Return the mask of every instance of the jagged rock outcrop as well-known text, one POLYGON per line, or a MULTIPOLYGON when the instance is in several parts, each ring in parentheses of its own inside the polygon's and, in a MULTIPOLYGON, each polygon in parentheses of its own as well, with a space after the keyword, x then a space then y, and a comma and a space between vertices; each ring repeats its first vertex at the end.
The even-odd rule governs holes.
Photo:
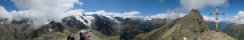
MULTIPOLYGON (((215 32, 213 33, 208 31, 210 31, 208 27, 208 24, 205 22, 200 14, 200 12, 196 9, 192 9, 194 10, 191 10, 190 14, 183 17, 184 18, 179 18, 175 20, 169 24, 166 25, 160 28, 154 30, 148 33, 144 33, 140 34, 135 38, 133 39, 136 40, 183 40, 183 38, 186 38, 188 40, 206 40, 201 38, 209 37, 207 36, 205 35, 213 34, 218 36, 218 38, 208 38, 206 39, 213 40, 218 39, 222 40, 224 38, 229 37, 226 39, 234 40, 234 39, 223 33, 219 32, 215 32)), ((210 36, 213 37, 215 36, 210 36)))
POLYGON ((111 19, 110 19, 107 17, 99 15, 92 15, 95 19, 94 18, 94 22, 91 23, 91 28, 98 31, 99 32, 100 32, 105 35, 112 35, 118 31, 119 30, 115 30, 117 29, 116 25, 117 23, 111 19))
POLYGON ((23 37, 27 34, 25 33, 31 33, 29 31, 30 25, 28 24, 0 24, 0 40, 19 40, 26 39, 23 37))
POLYGON ((32 32, 28 34, 24 37, 26 38, 21 40, 66 40, 66 39, 68 35, 69 33, 70 35, 71 30, 72 30, 76 32, 78 31, 78 28, 73 28, 66 25, 60 22, 51 21, 49 24, 43 26, 38 29, 31 31, 32 32))
POLYGON ((58 22, 51 21, 50 23, 44 26, 43 26, 40 28, 36 30, 32 31, 31 35, 30 33, 31 38, 34 38, 39 36, 43 34, 47 34, 52 31, 59 32, 63 32, 64 28, 64 27, 65 26, 60 23, 56 23, 58 22))

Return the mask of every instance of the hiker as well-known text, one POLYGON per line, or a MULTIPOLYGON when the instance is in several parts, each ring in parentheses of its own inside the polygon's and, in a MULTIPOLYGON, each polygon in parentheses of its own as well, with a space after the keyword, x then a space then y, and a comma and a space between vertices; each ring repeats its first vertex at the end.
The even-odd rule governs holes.
POLYGON ((85 33, 84 35, 81 31, 80 33, 80 40, 85 40, 85 33))
POLYGON ((88 35, 88 32, 84 30, 83 30, 81 31, 80 32, 80 40, 89 40, 90 35, 89 37, 88 35))
POLYGON ((70 34, 67 38, 67 40, 74 40, 75 38, 74 39, 75 35, 75 31, 73 29, 70 34))

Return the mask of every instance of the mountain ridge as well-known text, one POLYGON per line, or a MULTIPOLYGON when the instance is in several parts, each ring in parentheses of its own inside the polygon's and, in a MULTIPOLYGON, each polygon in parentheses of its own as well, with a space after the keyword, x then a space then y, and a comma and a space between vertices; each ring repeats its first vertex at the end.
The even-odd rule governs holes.
MULTIPOLYGON (((199 11, 196 9, 192 9, 194 10, 191 10, 189 15, 182 17, 184 18, 179 18, 168 24, 164 26, 154 30, 148 33, 142 33, 137 36, 135 36, 137 37, 133 39, 136 40, 163 40, 161 39, 168 40, 183 40, 183 38, 186 38, 188 40, 202 40, 207 37, 204 35, 210 34, 223 35, 227 35, 221 32, 208 32, 210 31, 208 27, 208 24, 204 21, 203 20, 202 16, 201 16, 199 11), (216 34, 216 33, 220 33, 221 34, 216 34)), ((219 37, 222 38, 226 38, 232 40, 236 40, 228 36, 223 36, 225 37, 219 37)), ((215 38, 206 38, 212 40, 217 39, 215 38)))

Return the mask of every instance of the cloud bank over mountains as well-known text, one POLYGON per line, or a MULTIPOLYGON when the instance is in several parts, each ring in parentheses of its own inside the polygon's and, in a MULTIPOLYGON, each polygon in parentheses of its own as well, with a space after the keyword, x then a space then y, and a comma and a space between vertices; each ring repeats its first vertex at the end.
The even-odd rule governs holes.
POLYGON ((244 11, 239 11, 236 15, 230 18, 230 20, 232 23, 243 24, 244 24, 244 18, 243 14, 244 16, 244 11))
POLYGON ((66 13, 70 11, 70 8, 71 10, 74 6, 74 4, 78 4, 83 5, 81 4, 83 3, 78 0, 11 0, 19 10, 20 11, 9 11, 11 12, 6 11, 6 9, 5 8, 1 6, 0 9, 1 13, 0 14, 2 14, 1 17, 4 18, 8 18, 9 21, 10 19, 10 21, 15 18, 19 18, 23 17, 26 18, 30 18, 34 21, 33 22, 34 27, 37 27, 44 24, 45 23, 49 22, 47 21, 52 19, 58 21, 59 21, 67 14, 69 13, 66 13))
POLYGON ((97 10, 99 11, 91 12, 86 12, 83 14, 91 15, 92 14, 96 14, 109 16, 116 17, 122 17, 127 18, 136 17, 140 17, 136 15, 140 14, 141 13, 137 11, 125 12, 121 13, 117 12, 107 12, 104 10, 97 10))
MULTIPOLYGON (((8 18, 9 21, 13 20, 11 19, 20 18, 29 18, 33 19, 33 23, 34 23, 33 25, 37 27, 41 25, 43 25, 49 21, 50 20, 60 21, 63 18, 69 15, 76 14, 88 14, 86 15, 93 14, 97 14, 109 16, 114 17, 122 17, 126 18, 137 17, 142 17, 144 16, 139 16, 137 15, 141 13, 137 11, 125 12, 121 13, 115 12, 107 12, 103 10, 99 10, 94 12, 85 12, 83 11, 85 10, 81 9, 70 10, 76 6, 73 5, 77 4, 82 5, 83 3, 78 0, 11 0, 16 6, 19 10, 20 11, 6 11, 6 9, 2 6, 0 6, 1 16, 1 18, 8 18)), ((152 15, 154 16, 149 16, 147 17, 154 18, 171 18, 171 16, 175 16, 177 14, 166 13, 162 13, 164 14, 152 15)), ((178 17, 174 17, 172 18, 176 18, 178 17)))
MULTIPOLYGON (((203 8, 207 6, 217 6, 225 4, 228 1, 224 0, 180 0, 180 4, 181 4, 180 8, 170 9, 168 9, 170 10, 163 13, 160 13, 155 15, 147 16, 139 16, 140 12, 138 11, 122 12, 123 13, 117 12, 108 12, 104 10, 98 10, 94 12, 83 12, 86 10, 80 9, 71 9, 75 7, 75 5, 79 5, 82 6, 82 4, 86 4, 78 0, 11 0, 19 10, 17 11, 7 11, 3 6, 2 4, 0 7, 0 18, 8 18, 9 21, 16 18, 29 18, 33 19, 33 22, 34 28, 38 28, 39 26, 44 25, 50 20, 61 21, 61 19, 67 16, 74 15, 82 15, 84 14, 89 15, 94 14, 105 15, 107 17, 112 19, 112 17, 118 17, 131 18, 136 17, 153 18, 171 19, 173 19, 185 16, 187 14, 187 10, 189 9, 198 8, 198 9, 203 8)), ((211 21, 216 20, 213 17, 203 16, 204 18, 204 20, 211 21)), ((237 15, 237 17, 234 17, 235 19, 240 20, 244 20, 243 16, 240 16, 243 11, 241 11, 240 14, 237 15)), ((92 17, 87 17, 87 19, 92 19, 92 17)))
MULTIPOLYGON (((127 17, 125 18, 133 17, 137 17, 134 15, 140 14, 140 12, 136 11, 120 13, 114 12, 107 12, 103 10, 99 10, 95 12, 84 12, 84 10, 82 9, 71 9, 75 7, 74 5, 79 4, 77 5, 82 5, 83 3, 78 0, 11 0, 19 10, 17 11, 7 11, 1 4, 0 9, 0 18, 7 18, 8 22, 10 22, 13 20, 11 19, 26 18, 31 18, 33 21, 33 28, 39 28, 39 26, 47 24, 50 20, 61 21, 62 18, 72 15, 76 15, 89 14, 98 14, 103 15, 110 16, 127 17)), ((86 17, 86 19, 92 19, 92 17, 86 17)))

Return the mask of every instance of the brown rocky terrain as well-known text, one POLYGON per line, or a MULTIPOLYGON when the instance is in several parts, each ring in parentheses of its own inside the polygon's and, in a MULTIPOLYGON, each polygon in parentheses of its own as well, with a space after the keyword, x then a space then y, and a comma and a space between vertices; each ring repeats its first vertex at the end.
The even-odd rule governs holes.
POLYGON ((189 15, 184 16, 183 18, 179 18, 168 24, 164 26, 154 30, 148 33, 143 33, 139 34, 136 38, 133 39, 136 40, 184 40, 182 39, 191 40, 235 40, 235 39, 231 37, 224 33, 220 32, 216 32, 209 30, 208 25, 203 19, 201 15, 200 16, 200 12, 196 9, 192 9, 194 10, 191 10, 189 15))

